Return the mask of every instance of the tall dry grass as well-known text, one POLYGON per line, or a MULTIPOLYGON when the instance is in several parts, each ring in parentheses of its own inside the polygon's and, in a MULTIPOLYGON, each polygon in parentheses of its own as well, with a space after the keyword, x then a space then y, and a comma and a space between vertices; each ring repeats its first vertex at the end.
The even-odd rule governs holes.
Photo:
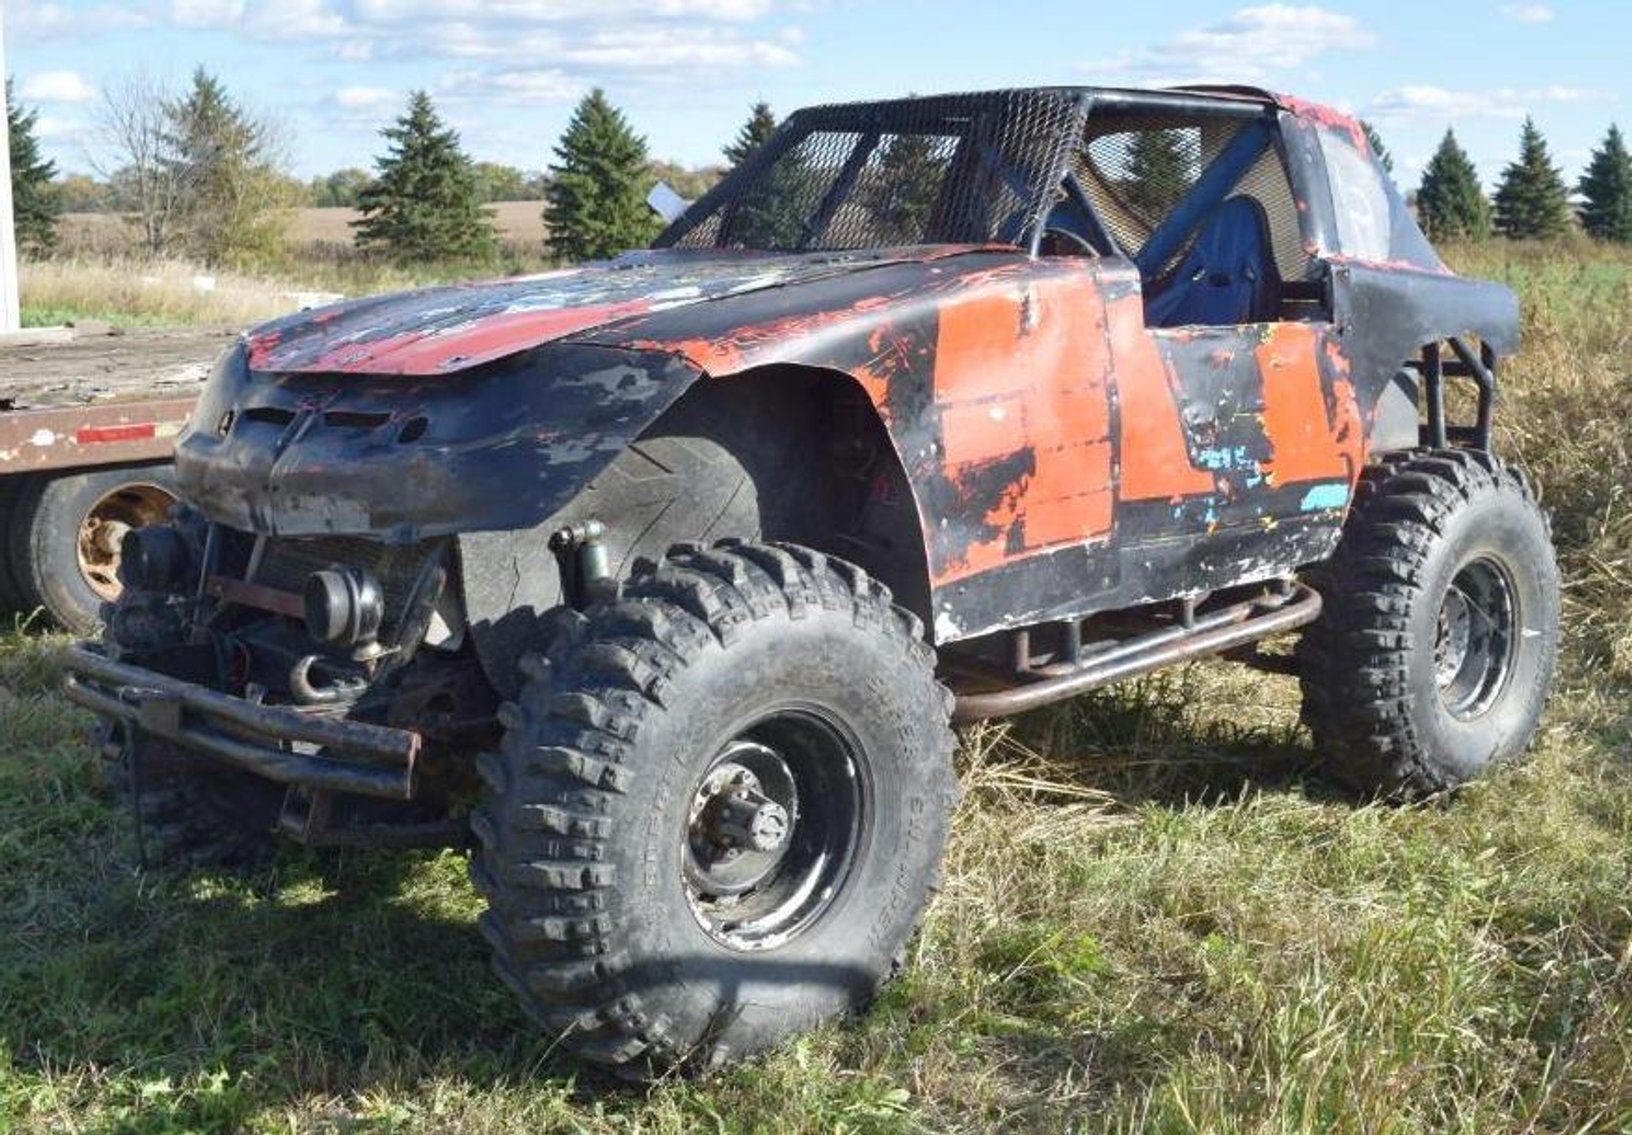
POLYGON ((1632 678, 1632 373, 1632 252, 1583 242, 1563 246, 1501 242, 1448 248, 1448 259, 1464 274, 1503 280, 1520 294, 1523 339, 1520 353, 1503 374, 1497 416, 1497 446, 1509 456, 1517 456, 1541 487, 1566 570, 1566 621, 1577 659, 1583 666, 1606 666, 1620 678, 1632 678))
POLYGON ((1552 514, 1567 585, 1567 653, 1559 688, 1530 756, 1450 800, 1412 809, 1358 804, 1331 789, 1298 721, 1296 682, 1223 663, 1197 664, 963 735, 958 758, 963 789, 941 891, 898 979, 861 1020, 831 1025, 719 1077, 626 1091, 561 1058, 488 971, 462 854, 286 855, 260 875, 167 878, 133 867, 129 819, 98 794, 97 757, 83 739, 85 719, 58 695, 48 643, 19 632, 0 639, 0 1131, 519 1132, 915 1135, 926 1132, 1304 1133, 1517 1135, 1632 1132, 1632 521, 1627 417, 1632 253, 1497 245, 1449 250, 1459 269, 1511 281, 1523 302, 1525 348, 1504 373, 1497 448, 1527 466, 1552 514))

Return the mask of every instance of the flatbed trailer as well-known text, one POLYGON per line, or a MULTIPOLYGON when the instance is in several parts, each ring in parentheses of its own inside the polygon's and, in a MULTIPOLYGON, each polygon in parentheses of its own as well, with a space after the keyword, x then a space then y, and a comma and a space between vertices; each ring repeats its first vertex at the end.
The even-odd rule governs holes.
POLYGON ((113 330, 85 327, 35 332, 0 340, 0 529, 6 537, 0 555, 0 607, 23 613, 42 609, 68 630, 86 633, 96 628, 101 603, 115 598, 120 590, 117 574, 120 542, 129 529, 164 519, 175 500, 170 465, 174 443, 217 356, 233 341, 236 332, 224 329, 113 330))

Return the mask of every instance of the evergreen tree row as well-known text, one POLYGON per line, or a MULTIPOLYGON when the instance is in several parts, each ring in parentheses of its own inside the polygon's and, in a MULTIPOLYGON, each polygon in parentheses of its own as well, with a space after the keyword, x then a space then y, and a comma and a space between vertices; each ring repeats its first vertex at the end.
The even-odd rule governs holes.
MULTIPOLYGON (((354 223, 357 246, 406 262, 453 259, 480 262, 491 260, 497 249, 497 233, 480 188, 480 166, 463 153, 457 133, 445 126, 425 91, 415 91, 403 116, 381 132, 389 147, 376 161, 375 177, 353 191, 361 217, 354 223)), ((646 142, 599 88, 582 98, 556 147, 545 190, 546 249, 554 255, 573 261, 599 259, 648 244, 661 228, 645 201, 656 176, 646 142)), ((749 158, 777 128, 769 105, 759 101, 734 141, 722 151, 733 166, 749 158)))
MULTIPOLYGON (((1424 172, 1416 197, 1419 219, 1431 238, 1481 238, 1496 232, 1513 239, 1545 239, 1559 236, 1571 229, 1573 218, 1568 186, 1559 167, 1552 160, 1545 139, 1529 116, 1521 128, 1519 157, 1504 169, 1493 198, 1486 198, 1474 165, 1449 128, 1424 172)), ((1612 124, 1575 188, 1581 197, 1580 222, 1585 231, 1599 239, 1632 244, 1632 159, 1619 128, 1612 124)))

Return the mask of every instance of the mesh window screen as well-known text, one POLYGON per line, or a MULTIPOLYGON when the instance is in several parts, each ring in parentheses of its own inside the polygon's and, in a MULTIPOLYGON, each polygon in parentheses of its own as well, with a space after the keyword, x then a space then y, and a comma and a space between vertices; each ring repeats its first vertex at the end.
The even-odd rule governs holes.
MULTIPOLYGON (((1136 256, 1161 220, 1192 190, 1209 163, 1233 140, 1244 124, 1226 120, 1186 120, 1182 118, 1117 116, 1090 120, 1073 167, 1084 190, 1107 230, 1126 254, 1136 256)), ((1269 218, 1273 251, 1282 279, 1301 279, 1307 274, 1309 259, 1303 245, 1295 202, 1279 152, 1271 147, 1247 170, 1221 200, 1243 195, 1259 200, 1269 218)), ((1182 248, 1168 263, 1167 268, 1183 256, 1182 248)))
POLYGON ((1043 90, 1002 92, 818 108, 796 113, 761 153, 691 208, 657 243, 659 247, 794 250, 846 250, 933 243, 1019 242, 1053 199, 1082 131, 1083 103, 1077 92, 1043 90))

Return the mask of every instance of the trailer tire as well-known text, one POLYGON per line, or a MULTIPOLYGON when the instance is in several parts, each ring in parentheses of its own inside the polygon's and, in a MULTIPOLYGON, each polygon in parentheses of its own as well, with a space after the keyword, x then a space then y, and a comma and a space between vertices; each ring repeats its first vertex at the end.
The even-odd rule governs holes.
POLYGON ((4 542, 0 549, 0 611, 16 612, 31 607, 12 572, 10 549, 14 542, 14 534, 18 529, 14 522, 17 499, 26 477, 19 474, 0 476, 0 541, 4 542))
POLYGON ((21 610, 44 608, 59 625, 78 635, 92 635, 100 625, 102 604, 116 599, 120 590, 117 578, 119 536, 123 529, 164 520, 177 497, 170 463, 157 463, 32 476, 19 490, 10 519, 9 568, 21 610))
POLYGON ((570 1052, 636 1079, 728 1063, 865 1002, 894 971, 935 883, 956 786, 951 763, 950 696, 934 677, 934 657, 916 617, 892 604, 889 591, 850 564, 792 545, 733 544, 710 549, 684 545, 636 572, 619 601, 603 605, 549 661, 533 657, 520 698, 503 709, 504 747, 479 762, 490 796, 471 821, 482 848, 471 874, 491 906, 481 921, 500 975, 570 1052))
POLYGON ((1299 651, 1304 720, 1312 732, 1318 757, 1331 777, 1366 795, 1412 799, 1457 788, 1523 751, 1534 734, 1550 688, 1559 643, 1559 582, 1547 519, 1521 476, 1488 453, 1468 450, 1435 450, 1395 454, 1364 471, 1335 556, 1308 575, 1326 602, 1321 617, 1304 632, 1299 651))

